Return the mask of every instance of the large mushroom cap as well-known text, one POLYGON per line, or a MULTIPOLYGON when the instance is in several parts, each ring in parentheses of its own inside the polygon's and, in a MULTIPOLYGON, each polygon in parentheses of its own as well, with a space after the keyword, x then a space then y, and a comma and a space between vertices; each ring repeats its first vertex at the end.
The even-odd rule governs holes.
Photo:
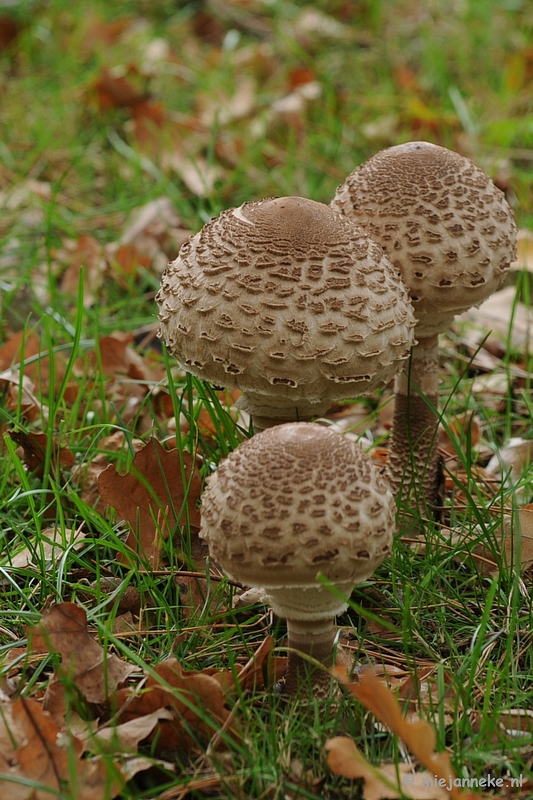
MULTIPOLYGON (((304 613, 307 605, 306 589, 319 587, 316 577, 319 571, 349 594, 354 585, 367 579, 390 552, 394 529, 395 503, 390 490, 369 457, 358 446, 342 435, 314 423, 288 423, 265 430, 238 447, 209 479, 203 498, 201 536, 207 540, 211 554, 229 576, 250 586, 260 586, 272 591, 274 610, 282 616, 295 616, 295 610, 304 613), (289 613, 285 608, 286 600, 281 589, 299 586, 300 592, 291 596, 289 613)), ((346 607, 334 598, 334 614, 346 607)))
POLYGON ((380 248, 340 213, 323 204, 297 197, 287 197, 254 202, 226 211, 208 223, 182 247, 177 259, 166 269, 157 298, 160 308, 160 333, 174 356, 192 374, 224 386, 246 392, 251 413, 262 414, 278 402, 281 408, 289 402, 310 405, 304 416, 326 411, 330 400, 359 395, 389 381, 408 355, 413 339, 414 316, 404 286, 380 248))
POLYGON ((418 338, 430 337, 447 329, 454 315, 480 303, 501 286, 511 261, 515 258, 516 227, 511 210, 503 194, 484 172, 460 154, 426 142, 411 142, 390 148, 378 153, 354 171, 339 188, 331 205, 363 228, 367 235, 379 243, 400 272, 411 297, 418 320, 416 334, 418 338))

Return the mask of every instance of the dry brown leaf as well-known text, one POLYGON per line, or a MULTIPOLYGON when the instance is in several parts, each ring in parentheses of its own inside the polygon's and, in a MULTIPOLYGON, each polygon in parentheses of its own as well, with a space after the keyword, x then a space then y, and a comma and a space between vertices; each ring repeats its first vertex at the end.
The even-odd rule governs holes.
POLYGON ((151 262, 151 258, 141 252, 135 243, 120 245, 114 254, 114 261, 123 275, 130 276, 137 274, 140 268, 148 268, 151 262))
MULTIPOLYGON (((83 501, 103 515, 105 508, 105 503, 100 496, 98 481, 99 474, 110 465, 108 454, 121 452, 128 445, 124 431, 120 430, 99 441, 99 448, 102 452, 95 456, 91 462, 83 462, 72 469, 71 478, 77 485, 78 491, 83 501)), ((134 437, 131 441, 131 447, 135 453, 144 447, 143 440, 134 437)))
MULTIPOLYGON (((35 473, 38 477, 43 478, 46 462, 46 453, 49 439, 47 434, 43 433, 37 433, 20 431, 11 431, 9 435, 23 450, 23 458, 30 471, 35 473)), ((59 447, 54 440, 50 467, 52 472, 57 471, 58 467, 69 468, 75 464, 75 457, 67 447, 59 447)))
MULTIPOLYGON (((451 725, 456 717, 459 700, 456 693, 451 675, 446 671, 442 673, 442 682, 446 688, 443 694, 438 682, 438 676, 437 665, 422 667, 417 667, 414 672, 410 671, 407 677, 400 682, 398 696, 403 705, 408 704, 405 708, 405 717, 408 722, 414 722, 422 716, 435 713, 437 708, 442 705, 443 711, 443 720, 445 725, 451 725)), ((391 681, 393 687, 395 682, 391 681)))
MULTIPOLYGON (((83 749, 81 741, 65 733, 39 703, 32 699, 22 698, 9 705, 3 704, 3 724, 10 737, 11 758, 7 766, 2 765, 2 774, 0 778, 0 789, 2 800, 49 800, 53 792, 59 795, 64 783, 68 784, 69 792, 79 800, 107 800, 120 792, 125 782, 117 768, 111 776, 105 764, 98 759, 80 760, 83 749), (8 779, 28 779, 43 785, 44 789, 34 789, 8 779)), ((0 736, 3 747, 5 737, 0 736)), ((2 751, 3 760, 7 751, 2 751)))
POLYGON ((173 716, 172 720, 163 720, 155 735, 155 748, 158 753, 191 749, 196 743, 196 734, 203 738, 210 738, 228 719, 230 712, 225 706, 224 693, 220 682, 211 675, 200 672, 185 671, 176 659, 172 658, 158 664, 155 668, 156 675, 149 675, 141 693, 137 693, 132 690, 122 690, 117 693, 117 705, 121 708, 120 719, 125 722, 157 711, 162 708, 170 709, 173 716))
POLYGON ((467 440, 473 448, 478 444, 480 436, 481 424, 479 417, 472 412, 468 412, 451 418, 449 425, 450 432, 439 427, 439 448, 443 450, 450 456, 456 456, 457 452, 457 445, 462 446, 467 440))
POLYGON ((507 480, 514 482, 518 480, 521 473, 527 469, 533 458, 533 440, 516 437, 512 437, 509 441, 507 445, 499 449, 486 466, 486 471, 498 477, 503 477, 503 473, 507 473, 507 480))
POLYGON ((149 714, 135 718, 117 725, 103 727, 94 732, 87 732, 86 743, 89 749, 99 753, 103 751, 110 752, 136 752, 141 741, 149 737, 160 720, 169 720, 173 718, 171 711, 165 708, 160 708, 149 714))
MULTIPOLYGON (((121 660, 115 655, 109 655, 88 631, 86 611, 73 603, 64 602, 56 605, 44 612, 40 623, 30 630, 32 648, 44 652, 58 652, 62 658, 61 666, 58 670, 58 678, 66 678, 73 681, 88 702, 97 704, 105 702, 118 686, 124 683, 136 667, 121 660)), ((48 691, 55 691, 54 702, 57 709, 57 690, 61 695, 64 685, 57 680, 50 682, 48 691)))
POLYGON ((39 536, 34 539, 31 546, 27 546, 13 556, 8 551, 9 565, 16 568, 25 568, 31 565, 35 566, 39 564, 42 568, 43 562, 47 565, 55 565, 64 554, 67 548, 78 549, 83 546, 87 533, 80 528, 73 532, 67 532, 60 527, 55 528, 48 528, 41 530, 39 536))
POLYGON ((206 128, 211 128, 215 124, 223 126, 235 120, 243 119, 254 112, 257 102, 257 90, 254 79, 244 78, 239 84, 235 93, 232 97, 222 96, 215 97, 212 95, 206 96, 200 115, 200 124, 206 128))
MULTIPOLYGON (((510 739, 515 743, 520 736, 525 736, 528 742, 533 732, 533 710, 527 709, 511 709, 495 713, 491 710, 491 718, 495 717, 500 733, 495 733, 491 739, 491 743, 496 743, 501 742, 502 736, 510 739)), ((477 733, 481 732, 486 724, 480 712, 473 711, 470 715, 472 730, 477 733)))
POLYGON ((500 348, 502 343, 507 343, 508 336, 512 347, 521 348, 533 339, 532 312, 522 303, 516 301, 516 286, 508 286, 492 295, 477 308, 473 308, 461 315, 456 319, 470 323, 480 330, 480 334, 486 342, 485 346, 492 350, 492 345, 489 346, 489 340, 493 338, 499 341, 500 348), (492 332, 487 341, 487 330, 492 332))
POLYGON ((206 601, 209 601, 208 606, 210 617, 214 614, 225 612, 225 608, 222 603, 222 599, 220 595, 213 592, 206 578, 201 578, 196 576, 182 575, 178 571, 175 576, 176 584, 178 588, 180 601, 180 611, 185 619, 193 618, 199 614, 202 609, 206 609, 206 601))
POLYGON ((83 37, 80 41, 80 51, 83 58, 88 58, 100 50, 108 48, 120 40, 131 25, 133 21, 131 17, 120 17, 110 21, 104 20, 88 15, 85 21, 86 27, 83 33, 83 37))
POLYGON ((282 678, 286 672, 287 662, 288 659, 284 657, 273 657, 272 652, 275 643, 273 637, 267 636, 238 674, 237 679, 242 690, 249 690, 253 691, 259 688, 269 688, 282 678))
POLYGON ((107 262, 105 258, 103 246, 92 236, 88 234, 81 234, 75 244, 74 250, 70 255, 70 262, 62 276, 60 285, 62 294, 67 295, 75 301, 78 293, 80 273, 83 268, 83 277, 84 293, 83 300, 85 308, 92 306, 98 298, 98 292, 102 286, 107 268, 107 262))
MULTIPOLYGON (((150 377, 141 357, 131 346, 134 336, 130 333, 116 332, 108 336, 104 336, 99 339, 99 350, 100 354, 99 363, 104 374, 113 377, 125 377, 135 380, 145 380, 150 377)), ((92 359, 96 362, 96 356, 92 359)))
POLYGON ((154 569, 159 566, 163 541, 178 524, 185 524, 188 515, 191 526, 200 527, 200 516, 196 504, 201 491, 201 479, 192 457, 185 450, 181 455, 178 449, 167 451, 154 439, 150 439, 146 446, 136 453, 129 474, 119 475, 112 464, 98 476, 98 486, 103 500, 114 508, 129 523, 131 530, 127 543, 130 548, 140 554, 154 569), (185 487, 182 481, 182 469, 185 476, 185 487))
MULTIPOLYGON (((196 424, 203 437, 216 438, 217 433, 217 429, 212 416, 205 405, 203 405, 196 419, 196 424)), ((237 420, 239 416, 239 410, 234 406, 241 394, 240 390, 235 389, 233 390, 224 390, 217 393, 218 399, 223 407, 228 410, 234 420, 237 420)))
MULTIPOLYGON (((511 515, 504 515, 503 523, 499 531, 493 534, 500 537, 496 544, 502 556, 503 565, 508 568, 512 566, 517 567, 519 557, 520 572, 524 572, 533 565, 533 503, 521 508, 511 515)), ((493 550, 482 540, 473 547, 471 552, 481 574, 496 577, 499 573, 498 564, 494 561, 493 550)), ((466 534, 462 531, 451 536, 451 544, 463 544, 474 538, 479 539, 481 535, 480 529, 475 528, 472 534, 466 534)))
POLYGON ((41 347, 39 337, 26 329, 15 334, 0 346, 0 371, 7 370, 20 363, 21 358, 28 359, 39 354, 41 347))
POLYGON ((131 110, 141 103, 146 102, 148 95, 144 88, 138 86, 138 74, 135 68, 129 69, 127 78, 121 74, 113 74, 108 68, 104 67, 90 88, 90 94, 96 97, 98 107, 101 113, 109 109, 126 108, 131 110))
MULTIPOLYGON (((404 717, 394 695, 371 669, 365 669, 361 672, 357 683, 350 683, 345 668, 334 667, 332 671, 341 681, 355 698, 377 717, 389 730, 400 738, 429 772, 438 779, 446 781, 445 786, 456 779, 449 755, 444 752, 435 754, 436 735, 430 724, 425 721, 407 722, 404 717)), ((472 793, 459 791, 458 787, 452 786, 449 793, 452 800, 478 800, 478 796, 472 793)))
POLYGON ((169 138, 172 138, 174 125, 169 119, 167 112, 162 103, 147 99, 143 99, 132 108, 132 118, 131 125, 135 141, 141 150, 151 156, 156 157, 169 138))
POLYGON ((222 178, 222 172, 219 166, 211 163, 201 155, 190 156, 189 153, 183 153, 179 148, 165 151, 161 158, 162 168, 172 170, 178 175, 189 190, 198 197, 208 196, 214 189, 216 182, 222 178))
POLYGON ((292 37, 304 48, 310 48, 317 44, 317 42, 327 39, 334 41, 346 41, 353 38, 352 29, 341 22, 310 4, 302 9, 292 24, 290 32, 292 37))
POLYGON ((43 406, 34 391, 35 385, 31 379, 25 374, 21 376, 20 371, 11 369, 0 372, 0 387, 3 383, 7 383, 8 387, 6 404, 8 409, 16 409, 20 406, 22 415, 30 422, 34 422, 37 417, 47 418, 47 409, 43 406))
POLYGON ((2 14, 0 17, 0 51, 1 53, 11 47, 12 47, 24 27, 21 21, 9 16, 2 14))
POLYGON ((118 247, 133 245, 142 258, 150 259, 153 267, 158 274, 165 268, 168 260, 175 257, 182 244, 190 237, 191 231, 186 229, 171 200, 165 196, 161 196, 136 209, 131 215, 117 243, 108 247, 112 252, 118 247))
POLYGON ((496 372, 484 375, 480 375, 473 381, 471 389, 473 395, 483 404, 484 408, 496 411, 504 412, 509 394, 510 388, 508 375, 504 372, 496 372))
POLYGON ((339 736, 328 740, 325 746, 328 753, 327 763, 329 768, 335 773, 351 779, 363 778, 365 782, 363 793, 364 800, 392 800, 405 797, 415 800, 448 800, 449 794, 445 789, 433 785, 434 776, 427 772, 414 773, 411 765, 405 764, 383 764, 378 767, 371 765, 359 750, 354 741, 347 737, 339 736))

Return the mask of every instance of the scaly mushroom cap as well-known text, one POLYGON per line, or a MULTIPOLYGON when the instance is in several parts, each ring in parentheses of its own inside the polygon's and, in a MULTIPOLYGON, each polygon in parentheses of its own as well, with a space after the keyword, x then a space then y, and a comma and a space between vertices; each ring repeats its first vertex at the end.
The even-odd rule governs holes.
POLYGON ((170 351, 188 372, 213 383, 247 392, 247 410, 254 414, 269 414, 272 407, 296 403, 303 417, 326 411, 330 401, 362 394, 388 382, 408 356, 413 337, 414 316, 404 287, 382 250, 345 217, 324 204, 296 197, 287 197, 248 203, 226 211, 208 223, 182 247, 177 259, 166 269, 158 295, 160 332, 170 351))
POLYGON ((516 228, 512 212, 503 194, 483 171, 468 159, 448 149, 424 142, 410 142, 379 152, 354 171, 339 188, 331 205, 363 228, 367 235, 380 244, 400 272, 411 297, 418 320, 416 331, 417 338, 426 338, 442 332, 450 325, 454 315, 480 303, 501 286, 510 263, 515 258, 516 228))
POLYGON ((390 552, 395 525, 395 502, 388 486, 371 460, 358 446, 342 435, 314 423, 286 423, 264 431, 238 447, 208 480, 202 503, 200 536, 208 542, 210 553, 230 577, 247 585, 265 587, 268 599, 278 616, 293 619, 317 619, 341 613, 347 605, 318 582, 316 576, 320 571, 348 597, 355 585, 367 579, 390 552))

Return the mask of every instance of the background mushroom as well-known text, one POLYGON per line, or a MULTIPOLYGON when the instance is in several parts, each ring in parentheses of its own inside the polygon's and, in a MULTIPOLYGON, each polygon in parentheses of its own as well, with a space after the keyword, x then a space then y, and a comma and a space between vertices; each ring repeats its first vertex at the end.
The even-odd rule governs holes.
POLYGON ((238 405, 252 415, 256 431, 283 421, 308 419, 326 412, 332 400, 360 395, 388 382, 407 358, 413 338, 414 315, 402 282, 381 249, 341 214, 326 205, 296 196, 252 202, 226 211, 206 225, 182 247, 177 259, 166 269, 157 298, 159 306, 160 332, 170 351, 188 372, 215 384, 243 391, 238 405))
MULTIPOLYGON (((287 423, 264 431, 238 447, 208 480, 202 503, 200 536, 208 542, 210 553, 228 576, 249 586, 263 586, 266 598, 277 615, 287 620, 288 646, 327 665, 332 666, 335 630, 334 617, 346 610, 348 604, 316 579, 321 572, 348 598, 355 585, 366 580, 390 552, 394 529, 395 502, 388 487, 369 457, 355 444, 343 436, 320 425, 307 423, 287 423)), ((330 690, 330 676, 326 670, 313 670, 302 656, 290 651, 285 690, 292 696, 310 674, 314 695, 323 696, 330 690)))
POLYGON ((503 194, 483 171, 470 160, 453 151, 425 142, 410 142, 380 152, 354 171, 339 188, 331 205, 361 226, 368 236, 380 244, 400 273, 411 298, 417 319, 415 333, 418 343, 412 353, 412 359, 395 381, 396 404, 387 471, 394 493, 405 500, 410 495, 422 513, 438 502, 438 456, 436 448, 437 419, 434 410, 438 403, 438 335, 450 325, 455 315, 481 302, 501 286, 510 263, 515 257, 516 228, 512 212, 503 194))

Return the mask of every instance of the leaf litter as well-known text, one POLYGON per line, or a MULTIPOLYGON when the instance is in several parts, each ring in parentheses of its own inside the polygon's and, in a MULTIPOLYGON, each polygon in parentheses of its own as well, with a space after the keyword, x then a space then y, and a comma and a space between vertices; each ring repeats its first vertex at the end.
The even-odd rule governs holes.
MULTIPOLYGON (((285 33, 305 51, 305 68, 288 70, 282 82, 277 76, 278 51, 272 46, 275 32, 265 4, 211 2, 190 21, 194 35, 182 61, 166 40, 147 42, 139 62, 103 67, 85 91, 80 106, 92 92, 94 113, 115 124, 121 138, 163 170, 178 176, 186 189, 201 198, 211 193, 218 180, 239 165, 244 146, 268 132, 271 167, 280 166, 286 129, 303 143, 309 113, 319 108, 324 92, 319 73, 308 66, 325 37, 338 43, 355 38, 359 47, 368 48, 367 32, 352 26, 348 7, 333 16, 309 7, 297 11, 285 33), (197 94, 197 107, 177 116, 157 94, 157 70, 174 68, 180 80, 192 80, 200 65, 214 69, 223 61, 245 66, 251 77, 219 97, 197 94), (223 49, 228 23, 261 38, 247 48, 223 49), (214 169, 210 153, 213 121, 223 128, 213 147, 219 161, 214 169), (211 49, 203 64, 200 53, 206 44, 211 49)), ((153 438, 153 423, 142 411, 143 403, 163 378, 162 370, 136 348, 134 334, 120 331, 100 337, 87 360, 79 357, 73 377, 85 376, 88 362, 95 376, 101 369, 106 378, 105 403, 122 411, 122 421, 133 426, 128 447, 146 449, 128 475, 120 475, 112 463, 124 446, 124 432, 116 433, 116 451, 107 436, 99 441, 100 454, 83 464, 62 430, 57 439, 44 430, 48 412, 46 397, 61 383, 61 359, 56 352, 52 387, 48 352, 38 335, 19 330, 25 321, 25 291, 20 291, 20 319, 8 319, 8 338, 0 350, 0 384, 5 390, 9 412, 20 408, 29 430, 15 431, 23 462, 38 481, 49 454, 60 482, 72 485, 85 503, 105 514, 98 481, 105 469, 110 485, 107 503, 129 524, 127 547, 153 570, 166 567, 166 546, 186 515, 193 521, 199 493, 185 485, 196 467, 179 459, 179 472, 187 478, 174 495, 162 479, 166 467, 176 473, 178 459, 153 438), (38 356, 33 363, 18 364, 23 341, 25 360, 38 356), (145 438, 134 443, 134 433, 145 438)), ((47 610, 35 640, 63 658, 43 695, 52 706, 52 687, 76 685, 87 702, 115 709, 119 691, 143 708, 145 686, 166 705, 125 722, 105 708, 103 723, 94 718, 94 749, 116 747, 118 771, 112 778, 98 762, 79 759, 80 746, 60 720, 62 705, 55 700, 59 723, 32 698, 9 701, 14 736, 5 769, 16 778, 48 781, 51 788, 70 782, 81 798, 99 797, 129 772, 121 753, 142 747, 143 738, 160 741, 159 723, 168 725, 179 746, 196 747, 190 728, 195 719, 195 703, 174 706, 168 699, 173 680, 188 699, 198 694, 200 706, 213 706, 214 718, 202 722, 205 738, 231 719, 223 697, 231 684, 230 673, 186 672, 178 662, 169 658, 161 673, 146 673, 132 692, 135 672, 126 677, 128 688, 107 688, 107 661, 114 658, 89 644, 96 644, 79 607, 47 610), (61 640, 70 636, 87 649, 88 665, 61 640), (37 758, 33 773, 27 755, 34 747, 37 758), (65 761, 68 740, 77 759, 65 761), (57 630, 52 624, 58 609, 62 615, 57 630), (41 725, 42 739, 34 738, 41 725)), ((105 246, 98 237, 98 226, 111 221, 104 213, 79 223, 77 238, 66 238, 33 270, 37 297, 49 302, 44 276, 49 268, 67 297, 74 297, 83 271, 85 307, 104 305, 110 286, 138 285, 144 275, 157 276, 190 233, 166 196, 138 208, 128 220, 123 213, 111 219, 118 234, 105 246)), ((504 378, 500 372, 508 347, 525 349, 531 334, 529 314, 510 287, 466 323, 458 322, 454 330, 468 362, 480 372, 471 392, 498 413, 524 376, 526 364, 511 362, 504 378), (500 332, 486 339, 487 325, 500 332), (516 323, 509 338, 510 319, 516 323)), ((518 436, 499 446, 491 466, 480 418, 467 425, 461 417, 452 420, 453 438, 440 442, 448 473, 447 491, 466 506, 473 502, 457 453, 470 446, 479 459, 472 471, 484 497, 493 500, 503 478, 517 482, 530 463, 529 439, 518 436)), ((393 111, 365 127, 362 134, 388 142, 406 129, 417 135, 429 130, 438 138, 443 127, 453 131, 458 122, 435 109, 415 67, 398 63, 393 76, 406 98, 401 114, 393 111)), ((495 551, 487 548, 474 533, 467 542, 463 531, 456 532, 482 575, 497 576, 494 552, 522 574, 530 588, 530 510, 526 507, 506 509, 495 551)), ((435 699, 435 664, 418 662, 407 668, 397 650, 376 644, 375 655, 384 659, 383 673, 409 705, 409 721, 431 708, 435 699)), ((53 185, 47 181, 24 180, 0 198, 8 222, 34 228, 42 223, 53 185)), ((139 34, 138 20, 125 17, 109 22, 88 18, 80 56, 89 62, 101 48, 125 45, 130 51, 139 34)), ((246 691, 269 684, 283 674, 283 661, 271 658, 272 642, 266 640, 238 677, 246 691)), ((177 574, 184 615, 204 604, 209 590, 207 578, 177 574)), ((46 528, 42 551, 49 563, 77 539, 63 539, 58 528, 46 528)), ((360 764, 372 786, 365 796, 386 796, 396 775, 381 766, 388 784, 378 783, 375 768, 360 764)), ((512 709, 499 720, 506 732, 528 730, 528 709, 512 709)), ((503 77, 515 89, 527 84, 519 69, 527 54, 516 52, 503 77)), ((531 234, 521 231, 517 270, 531 270, 531 234)), ((349 429, 365 422, 347 407, 327 416, 349 429)), ((5 796, 40 798, 48 793, 11 782, 5 796)), ((15 278, 20 261, 15 249, 2 255, 6 281, 15 278)), ((211 443, 216 440, 214 422, 202 405, 199 421, 202 433, 211 443)), ((21 30, 3 22, 0 46, 13 47, 21 30)), ((25 568, 33 559, 31 546, 16 554, 10 565, 25 568)), ((200 790, 218 787, 219 777, 200 777, 192 783, 200 790)), ((73 207, 66 192, 60 191, 55 201, 70 211, 73 207)), ((168 426, 169 394, 157 424, 168 426)), ((387 425, 370 431, 378 438, 387 425)), ((398 719, 387 705, 388 721, 398 719)), ((136 623, 138 608, 133 604, 132 623, 136 623)), ((80 424, 87 409, 80 402, 80 424)), ((174 426, 188 430, 181 419, 174 426)), ((70 397, 76 400, 76 380, 70 397)), ((409 740, 409 730, 397 727, 409 740)))
POLYGON ((273 638, 267 637, 250 660, 236 673, 217 669, 198 671, 185 670, 176 658, 168 658, 146 672, 107 651, 97 642, 88 626, 85 609, 73 603, 63 602, 50 607, 43 615, 40 622, 29 631, 29 649, 60 655, 61 660, 40 699, 21 697, 14 700, 4 693, 0 697, 0 788, 6 800, 40 800, 67 784, 70 792, 86 800, 108 800, 120 794, 125 783, 138 772, 157 766, 173 771, 174 765, 163 757, 173 758, 174 753, 199 749, 211 740, 218 749, 225 747, 221 733, 236 739, 240 737, 238 720, 227 704, 230 696, 265 685, 264 666, 272 654, 273 638), (143 744, 149 743, 152 754, 150 758, 138 756, 143 744), (83 719, 75 709, 80 706, 80 697, 85 709, 83 719))

